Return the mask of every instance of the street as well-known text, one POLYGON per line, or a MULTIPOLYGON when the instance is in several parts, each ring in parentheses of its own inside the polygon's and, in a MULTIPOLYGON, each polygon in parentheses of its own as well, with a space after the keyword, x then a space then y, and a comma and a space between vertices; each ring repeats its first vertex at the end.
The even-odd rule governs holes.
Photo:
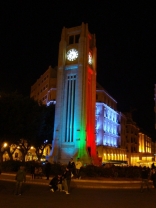
POLYGON ((67 208, 104 208, 138 208, 142 207, 147 208, 156 208, 156 190, 152 189, 151 191, 146 190, 142 193, 140 193, 139 189, 118 189, 120 190, 114 189, 87 189, 73 188, 70 195, 67 195, 63 192, 59 192, 51 193, 49 187, 44 185, 24 184, 23 188, 23 192, 22 196, 15 196, 14 194, 15 182, 0 181, 0 208, 42 208, 62 208, 60 207, 67 208))

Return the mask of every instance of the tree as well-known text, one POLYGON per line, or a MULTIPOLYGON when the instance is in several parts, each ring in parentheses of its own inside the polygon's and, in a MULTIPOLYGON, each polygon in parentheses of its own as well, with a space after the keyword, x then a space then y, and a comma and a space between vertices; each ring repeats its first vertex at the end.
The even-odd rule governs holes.
POLYGON ((33 146, 37 139, 38 131, 40 126, 42 114, 44 109, 44 106, 40 105, 35 101, 29 98, 24 98, 23 109, 22 111, 23 113, 22 125, 21 132, 20 140, 18 140, 18 144, 20 147, 19 151, 20 150, 23 156, 23 159, 21 160, 25 161, 25 157, 29 150, 30 150, 31 146, 33 146))
POLYGON ((8 94, 4 93, 0 93, 0 145, 1 149, 0 154, 0 161, 2 161, 2 156, 5 151, 9 152, 10 145, 16 143, 19 133, 20 117, 19 108, 20 110, 19 100, 21 100, 22 96, 17 94, 16 92, 14 93, 8 94), (9 144, 4 148, 4 143, 5 143, 9 144))
POLYGON ((3 142, 3 145, 1 149, 1 150, 3 156, 4 152, 7 152, 9 156, 10 160, 13 160, 13 155, 17 148, 17 145, 15 144, 9 144, 7 140, 4 144, 3 142))
MULTIPOLYGON (((28 97, 25 97, 15 92, 13 93, 8 94, 4 93, 1 93, 0 102, 0 146, 2 147, 3 143, 6 141, 10 144, 15 144, 20 147, 20 151, 22 152, 23 156, 23 160, 25 160, 25 156, 30 148, 33 142, 37 137, 39 128, 41 121, 41 117, 43 109, 43 106, 38 104, 37 102, 33 100, 28 97)), ((9 150, 7 147, 5 151, 7 151, 9 155, 10 154, 9 150)), ((0 155, 2 159, 2 154, 0 155)))
POLYGON ((55 106, 56 105, 52 104, 49 106, 44 106, 42 112, 40 121, 41 121, 38 132, 37 138, 34 142, 34 145, 36 149, 36 154, 38 158, 38 160, 40 160, 43 154, 44 149, 48 144, 51 148, 52 138, 53 138, 54 120, 55 110, 55 106))

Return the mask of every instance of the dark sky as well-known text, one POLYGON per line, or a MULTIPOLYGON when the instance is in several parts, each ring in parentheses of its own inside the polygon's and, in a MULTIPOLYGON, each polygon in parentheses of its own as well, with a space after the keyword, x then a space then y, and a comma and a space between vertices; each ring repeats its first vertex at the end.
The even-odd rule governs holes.
POLYGON ((133 112, 133 117, 139 127, 144 129, 148 133, 155 137, 154 122, 154 85, 156 82, 156 60, 155 55, 156 43, 155 39, 156 35, 156 5, 155 1, 129 0, 89 0, 62 0, 30 1, 18 0, 10 1, 2 0, 0 4, 0 36, 0 90, 8 92, 16 90, 25 95, 29 95, 30 91, 30 86, 45 72, 49 65, 53 67, 57 65, 58 51, 58 47, 63 26, 68 27, 78 26, 83 22, 88 23, 90 32, 96 34, 97 44, 97 80, 118 103, 118 110, 122 112, 129 111, 134 108, 137 110, 133 112))

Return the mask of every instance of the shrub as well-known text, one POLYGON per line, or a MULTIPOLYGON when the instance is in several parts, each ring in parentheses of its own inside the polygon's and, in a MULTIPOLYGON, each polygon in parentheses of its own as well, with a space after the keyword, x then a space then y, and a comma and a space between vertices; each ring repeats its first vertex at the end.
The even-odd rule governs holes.
MULTIPOLYGON (((130 167, 111 166, 112 167, 99 166, 99 167, 92 165, 88 165, 86 166, 81 168, 81 175, 83 178, 88 177, 119 177, 134 178, 138 178, 140 177, 142 168, 138 167, 128 166, 130 167)), ((32 163, 34 162, 32 161, 30 161, 23 163, 19 161, 10 160, 1 163, 1 168, 2 172, 17 172, 19 168, 21 165, 25 166, 26 172, 29 173, 30 173, 32 163)), ((65 170, 66 166, 59 163, 53 163, 55 164, 51 164, 51 175, 53 176, 61 173, 62 175, 65 170)), ((43 172, 45 175, 45 163, 43 162, 35 162, 36 166, 42 166, 43 172)))
POLYGON ((2 172, 17 172, 20 166, 24 164, 23 163, 19 161, 11 160, 6 161, 1 163, 2 172))

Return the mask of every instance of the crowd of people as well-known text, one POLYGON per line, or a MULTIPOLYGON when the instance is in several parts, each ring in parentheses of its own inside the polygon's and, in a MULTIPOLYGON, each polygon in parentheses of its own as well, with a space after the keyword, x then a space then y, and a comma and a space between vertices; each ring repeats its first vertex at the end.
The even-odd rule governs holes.
MULTIPOLYGON (((32 180, 36 178, 42 178, 43 174, 44 176, 43 172, 43 169, 41 165, 42 164, 36 163, 38 162, 33 161, 30 168, 31 176, 32 180)), ((49 180, 51 169, 51 164, 47 161, 46 160, 44 169, 45 175, 47 180, 49 180)))
MULTIPOLYGON (((70 194, 70 188, 71 178, 74 177, 78 179, 81 179, 81 171, 82 163, 78 157, 76 162, 75 163, 72 157, 69 162, 64 171, 60 172, 59 174, 52 178, 49 184, 50 188, 50 191, 54 192, 56 191, 60 191, 60 192, 64 191, 66 194, 70 194)), ((153 162, 151 168, 144 166, 141 171, 141 182, 140 191, 142 192, 144 191, 144 187, 147 187, 148 190, 150 190, 149 180, 153 182, 153 187, 156 188, 156 167, 153 162)), ((22 189, 22 185, 26 180, 26 174, 25 170, 23 166, 21 166, 17 173, 15 178, 16 182, 15 193, 17 195, 21 195, 22 189)), ((40 166, 35 166, 35 163, 32 163, 31 170, 31 174, 33 180, 37 174, 40 174, 40 166)), ((49 180, 50 173, 51 169, 51 165, 47 160, 45 166, 45 171, 46 179, 49 180)), ((41 172, 42 174, 42 169, 41 172)))
MULTIPOLYGON (((79 179, 81 178, 80 171, 82 164, 79 158, 78 158, 76 162, 73 161, 73 158, 71 158, 64 172, 58 174, 57 176, 53 177, 49 184, 50 188, 51 186, 50 190, 53 192, 58 191, 62 192, 63 191, 67 194, 71 193, 70 192, 70 186, 71 178, 74 176, 79 179)), ((24 166, 20 166, 15 178, 16 182, 15 191, 15 195, 21 195, 22 193, 22 186, 25 181, 26 183, 26 174, 24 166)), ((42 173, 42 168, 40 165, 33 161, 31 167, 31 177, 33 181, 36 177, 42 177, 43 171, 42 173)), ((47 161, 46 161, 44 169, 45 175, 47 180, 49 180, 51 168, 51 164, 47 161)))
POLYGON ((73 158, 72 157, 68 164, 64 172, 62 173, 60 173, 51 180, 49 185, 51 188, 50 190, 53 192, 58 191, 62 192, 63 190, 66 194, 70 194, 70 185, 71 179, 74 175, 77 179, 81 179, 80 170, 82 166, 82 164, 79 158, 77 159, 76 164, 73 160, 73 158))
POLYGON ((141 179, 142 177, 141 185, 140 189, 142 193, 144 191, 144 187, 147 187, 148 190, 150 190, 149 181, 151 180, 153 183, 154 188, 156 188, 156 168, 154 164, 153 162, 151 169, 146 167, 146 166, 143 167, 141 173, 141 179))

